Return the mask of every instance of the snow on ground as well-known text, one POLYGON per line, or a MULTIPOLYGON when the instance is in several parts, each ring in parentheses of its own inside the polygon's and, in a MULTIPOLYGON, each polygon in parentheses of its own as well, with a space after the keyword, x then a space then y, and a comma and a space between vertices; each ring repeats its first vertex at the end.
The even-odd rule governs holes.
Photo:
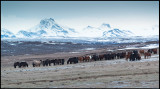
POLYGON ((78 52, 68 52, 71 53, 80 53, 78 52))
POLYGON ((127 48, 117 49, 118 50, 126 50, 129 49, 127 50, 132 49, 147 49, 158 48, 159 46, 159 44, 149 44, 151 45, 147 45, 143 47, 125 47, 127 48))
POLYGON ((126 49, 140 49, 135 47, 131 47, 129 48, 123 48, 126 49))
POLYGON ((144 49, 145 49, 158 48, 159 46, 159 44, 151 44, 149 45, 144 46, 146 47, 140 47, 144 49))
MULTIPOLYGON (((152 57, 148 59, 143 59, 139 61, 141 62, 151 61, 155 61, 159 60, 159 55, 152 55, 154 56, 150 56, 152 57)), ((143 55, 142 58, 144 57, 143 55)))

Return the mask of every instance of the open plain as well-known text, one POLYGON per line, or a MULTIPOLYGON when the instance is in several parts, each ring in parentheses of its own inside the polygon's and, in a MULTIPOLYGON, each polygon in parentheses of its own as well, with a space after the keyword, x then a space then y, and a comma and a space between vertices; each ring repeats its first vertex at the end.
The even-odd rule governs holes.
POLYGON ((99 61, 83 62, 76 64, 68 64, 66 63, 69 57, 78 56, 80 56, 91 53, 100 53, 104 52, 104 49, 97 49, 95 50, 90 50, 82 52, 63 52, 50 54, 38 55, 28 55, 6 56, 2 56, 1 59, 1 87, 4 88, 159 88, 159 53, 157 54, 152 54, 151 58, 145 60, 143 54, 142 56, 142 60, 138 61, 127 61, 123 58, 124 59, 105 60, 99 61), (65 60, 65 64, 63 65, 59 65, 53 66, 53 63, 52 65, 47 67, 43 67, 42 65, 39 67, 32 67, 32 61, 36 59, 38 60, 42 59, 46 59, 49 58, 64 58, 65 60), (22 68, 14 68, 12 64, 16 61, 24 61, 28 62, 29 66, 30 67, 22 68))

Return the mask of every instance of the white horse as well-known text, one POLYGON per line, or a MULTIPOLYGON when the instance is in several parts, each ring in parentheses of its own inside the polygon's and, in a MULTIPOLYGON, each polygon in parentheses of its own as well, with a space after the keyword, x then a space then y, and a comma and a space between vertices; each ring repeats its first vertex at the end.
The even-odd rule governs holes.
POLYGON ((34 60, 32 64, 34 68, 35 67, 39 66, 39 68, 42 62, 38 60, 34 60))

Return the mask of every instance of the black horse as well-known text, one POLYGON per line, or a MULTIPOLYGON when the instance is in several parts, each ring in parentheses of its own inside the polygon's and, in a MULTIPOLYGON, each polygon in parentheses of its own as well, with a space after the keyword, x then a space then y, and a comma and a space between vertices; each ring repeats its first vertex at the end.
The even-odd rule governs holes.
POLYGON ((92 60, 96 61, 99 60, 99 56, 97 55, 93 55, 92 58, 92 60))
POLYGON ((49 61, 51 62, 49 63, 53 63, 53 65, 64 65, 64 59, 53 59, 49 61))
POLYGON ((111 60, 111 54, 105 54, 104 56, 105 60, 111 60))
POLYGON ((15 62, 14 64, 14 68, 16 68, 17 65, 18 67, 20 63, 19 62, 15 62))
POLYGON ((28 63, 26 62, 20 62, 19 64, 19 68, 24 67, 28 67, 28 63))
POLYGON ((62 66, 63 65, 64 65, 65 60, 63 59, 61 59, 62 66))
POLYGON ((49 63, 53 63, 54 66, 56 64, 55 59, 53 59, 49 61, 51 62, 49 63))
POLYGON ((59 60, 59 64, 62 65, 64 65, 64 59, 57 59, 59 60))
POLYGON ((67 64, 71 63, 70 64, 74 63, 74 64, 78 63, 78 57, 71 57, 73 58, 69 58, 67 62, 67 64))
POLYGON ((152 49, 150 49, 146 52, 151 53, 152 53, 152 49))
POLYGON ((134 50, 130 56, 130 61, 136 61, 141 59, 140 54, 139 56, 138 51, 134 50))
POLYGON ((44 61, 42 61, 43 66, 49 66, 47 65, 51 66, 51 60, 47 59, 44 61))

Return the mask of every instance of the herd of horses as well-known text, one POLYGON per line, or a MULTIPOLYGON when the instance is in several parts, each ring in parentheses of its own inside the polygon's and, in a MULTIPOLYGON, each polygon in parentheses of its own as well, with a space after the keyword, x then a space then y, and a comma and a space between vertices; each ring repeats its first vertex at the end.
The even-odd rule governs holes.
MULTIPOLYGON (((145 60, 146 58, 150 58, 152 54, 157 54, 157 50, 156 48, 154 49, 148 49, 147 51, 143 50, 136 50, 125 52, 127 51, 121 52, 116 52, 118 53, 112 52, 106 53, 98 55, 99 54, 86 55, 78 57, 72 57, 68 59, 67 64, 75 64, 79 62, 88 62, 92 61, 107 60, 120 59, 124 58, 128 61, 136 61, 141 60, 141 56, 144 55, 145 60)), ((44 60, 33 60, 32 64, 34 68, 35 67, 40 67, 40 65, 47 66, 51 66, 51 64, 56 65, 64 65, 65 60, 63 59, 48 59, 44 60)), ((28 67, 28 63, 26 62, 16 62, 14 63, 14 67, 15 69, 17 65, 19 68, 24 67, 28 67)))

